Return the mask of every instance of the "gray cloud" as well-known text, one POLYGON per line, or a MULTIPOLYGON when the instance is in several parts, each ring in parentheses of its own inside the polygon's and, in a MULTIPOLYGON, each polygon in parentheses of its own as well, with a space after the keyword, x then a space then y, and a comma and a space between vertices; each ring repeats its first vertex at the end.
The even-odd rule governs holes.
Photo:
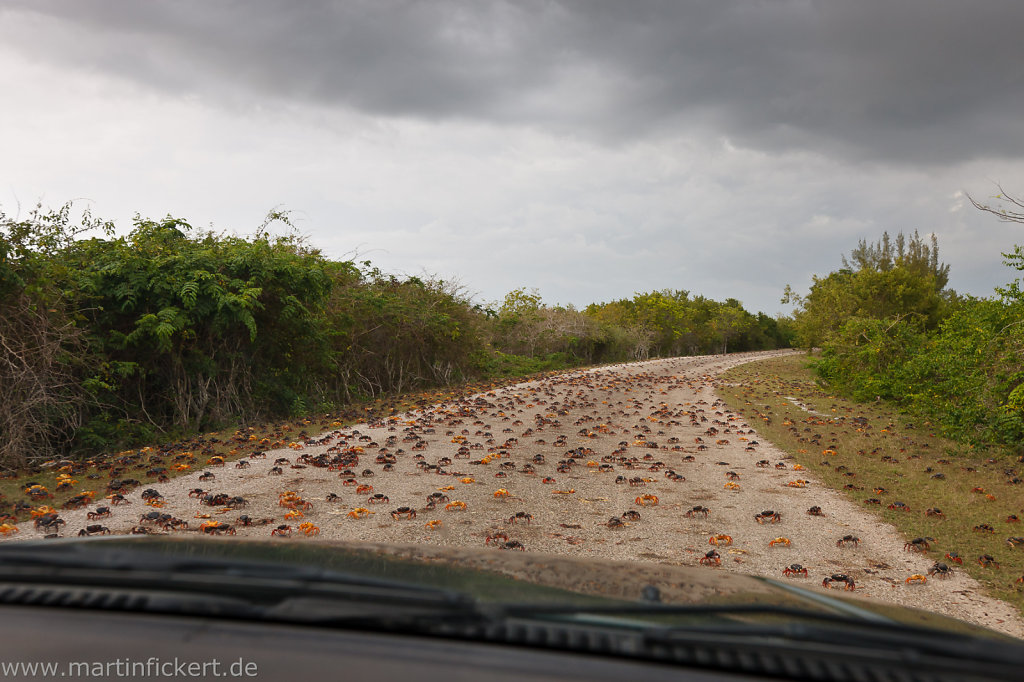
POLYGON ((112 73, 166 92, 197 95, 208 101, 235 107, 282 101, 348 107, 373 115, 523 125, 609 144, 655 138, 683 125, 763 150, 805 148, 857 161, 941 163, 987 157, 1011 157, 1024 151, 1024 41, 1020 40, 1024 2, 987 0, 969 3, 784 0, 773 2, 460 2, 367 1, 363 2, 111 2, 72 0, 40 3, 17 0, 4 6, 5 40, 32 57, 112 73))

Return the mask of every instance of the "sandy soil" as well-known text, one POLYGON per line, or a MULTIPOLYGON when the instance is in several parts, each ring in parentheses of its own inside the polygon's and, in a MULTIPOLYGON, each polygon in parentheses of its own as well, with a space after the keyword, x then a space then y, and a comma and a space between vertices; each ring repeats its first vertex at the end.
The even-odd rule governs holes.
MULTIPOLYGON (((819 586, 823 577, 844 572, 856 580, 856 596, 934 611, 1024 638, 1024 623, 1012 605, 985 596, 977 582, 960 571, 948 579, 907 586, 903 580, 913 573, 927 573, 932 561, 904 550, 905 537, 793 466, 784 453, 758 437, 756 430, 718 403, 712 385, 714 377, 731 366, 775 353, 666 359, 570 373, 424 409, 383 424, 363 424, 326 434, 319 444, 268 452, 266 459, 251 459, 249 468, 209 467, 216 480, 199 483, 200 471, 154 487, 166 498, 162 511, 186 520, 194 530, 202 513, 237 526, 237 535, 266 538, 279 523, 292 526, 296 542, 339 540, 481 547, 493 533, 504 533, 533 552, 693 566, 710 548, 711 535, 731 535, 733 545, 720 547, 721 570, 783 578, 782 569, 797 562, 807 569, 810 576, 787 578, 803 586, 819 586), (298 458, 353 446, 365 449, 352 475, 301 464, 298 458), (187 494, 192 488, 243 496, 249 504, 241 511, 204 506, 187 494), (293 490, 313 505, 303 518, 285 521, 278 495, 293 490), (464 511, 425 508, 427 496, 438 491, 467 505, 464 511), (235 520, 242 514, 275 519, 270 526, 239 527, 235 520), (557 472, 557 464, 577 448, 587 448, 569 472, 557 472), (615 529, 605 525, 628 510, 638 511, 642 518, 615 529), (782 515, 778 524, 759 524, 754 516, 769 508, 782 515), (448 456, 453 463, 440 465, 449 476, 419 468, 419 457, 428 465, 448 456), (383 449, 397 457, 392 471, 374 461, 383 449), (389 512, 401 507, 414 508, 417 518, 394 520, 389 512), (297 530, 301 522, 313 522, 321 532, 310 539, 297 530), (857 547, 838 548, 835 542, 848 534, 860 538, 857 547), (546 459, 531 475, 522 470, 539 453, 546 459), (355 486, 342 485, 347 477, 374 488, 357 495, 355 486), (638 506, 635 497, 655 494, 657 506, 638 506), (375 512, 361 520, 348 517, 356 506, 375 512), (710 508, 709 515, 684 516, 695 504, 710 508), (642 486, 615 482, 618 477, 651 479, 642 486), (268 474, 278 458, 288 458, 281 475, 268 474), (518 511, 533 516, 529 523, 508 523, 518 511), (473 463, 499 450, 507 455, 484 464, 473 463), (728 471, 738 474, 737 489, 726 489, 728 471), (456 458, 462 437, 470 450, 467 458, 456 458), (386 494, 388 503, 368 504, 368 496, 386 494), (803 489, 786 485, 798 477, 809 481, 803 489), (790 545, 768 546, 772 538, 787 537, 790 545), (625 468, 619 457, 636 458, 634 470, 625 468), (508 462, 517 465, 502 478, 495 477, 508 462), (821 507, 824 517, 806 514, 812 504, 821 507), (613 470, 604 472, 588 463, 611 463, 613 470), (686 480, 672 481, 665 471, 674 470, 686 480), (424 524, 434 519, 443 522, 433 531, 424 524), (507 498, 493 497, 500 487, 510 492, 507 498)), ((74 535, 88 523, 101 523, 115 532, 127 532, 148 511, 137 490, 105 520, 88 521, 85 510, 61 513, 68 522, 63 535, 74 535)), ((27 522, 13 539, 41 536, 27 522)))

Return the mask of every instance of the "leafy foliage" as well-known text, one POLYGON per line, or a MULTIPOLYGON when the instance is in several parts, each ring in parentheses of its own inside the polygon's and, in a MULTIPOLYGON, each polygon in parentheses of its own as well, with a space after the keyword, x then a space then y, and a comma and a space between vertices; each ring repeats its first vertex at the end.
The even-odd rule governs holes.
MULTIPOLYGON (((948 266, 939 264, 935 240, 928 246, 916 235, 907 243, 900 234, 893 245, 887 235, 873 246, 862 242, 842 269, 816 281, 806 299, 786 293, 801 306, 795 321, 803 345, 822 345, 822 356, 815 366, 821 380, 858 400, 887 399, 941 427, 946 434, 972 444, 1016 444, 1024 435, 1024 296, 1018 280, 997 291, 998 297, 982 299, 958 296, 943 289, 948 278, 948 266)), ((1019 247, 1013 254, 1005 254, 1008 264, 1024 271, 1024 254, 1019 247)))
POLYGON ((112 226, 86 216, 74 223, 70 204, 54 212, 35 211, 24 221, 0 217, 0 377, 6 391, 0 398, 0 464, 21 464, 31 454, 45 457, 73 452, 86 453, 209 430, 234 421, 247 423, 482 377, 499 377, 655 355, 767 348, 788 344, 786 321, 752 316, 735 299, 720 303, 681 292, 657 292, 579 311, 570 306, 546 306, 538 292, 519 288, 488 309, 474 304, 458 285, 446 281, 389 275, 366 263, 330 260, 295 234, 285 213, 273 212, 255 234, 247 238, 197 229, 179 218, 135 219, 128 235, 116 236, 112 226), (270 228, 281 226, 284 235, 272 236, 270 228))

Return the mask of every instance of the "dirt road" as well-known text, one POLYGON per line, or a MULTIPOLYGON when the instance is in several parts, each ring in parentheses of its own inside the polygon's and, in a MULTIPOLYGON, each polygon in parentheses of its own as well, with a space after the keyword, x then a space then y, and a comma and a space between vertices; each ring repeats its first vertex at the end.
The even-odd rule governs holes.
MULTIPOLYGON (((211 467, 215 480, 199 482, 200 471, 154 487, 165 497, 164 511, 198 526, 197 512, 236 526, 238 535, 266 538, 278 524, 290 524, 297 542, 340 540, 482 546, 499 532, 524 545, 527 551, 694 566, 711 549, 710 536, 730 535, 733 543, 719 545, 721 570, 783 578, 783 568, 798 562, 809 574, 788 578, 804 586, 815 586, 832 573, 846 573, 856 581, 856 595, 933 610, 1024 638, 1024 624, 1012 606, 983 596, 977 582, 962 573, 921 585, 905 585, 906 576, 927 572, 932 562, 903 549, 907 539, 794 466, 783 453, 757 436, 755 424, 748 424, 718 403, 711 383, 726 368, 774 353, 668 359, 570 373, 424 409, 383 424, 363 424, 326 434, 320 444, 268 452, 266 459, 251 459, 249 468, 211 467), (349 474, 303 464, 299 459, 358 446, 364 450, 349 474), (187 496, 192 488, 246 498, 246 508, 225 512, 187 496), (278 496, 292 490, 313 505, 304 517, 286 521, 278 496), (429 510, 425 504, 432 492, 466 504, 465 510, 446 510, 446 501, 429 510), (239 527, 236 518, 274 518, 271 525, 239 527), (769 509, 781 515, 777 523, 760 523, 754 517, 769 509), (317 525, 320 535, 308 538, 297 529, 303 521, 317 525), (415 509, 416 519, 391 517, 400 506, 415 509), (856 546, 836 547, 844 535, 860 538, 856 546), (348 516, 358 506, 374 512, 357 520, 348 516), (379 455, 394 455, 393 466, 374 462, 379 455), (345 478, 373 488, 360 494, 345 478), (709 514, 684 515, 695 506, 707 507, 709 514), (639 520, 622 519, 626 511, 639 512, 639 520), (371 495, 385 495, 388 502, 370 503, 371 495), (821 507, 822 517, 806 513, 811 506, 821 507), (425 527, 428 521, 441 521, 435 530, 425 527), (499 488, 508 491, 508 497, 494 497, 499 488), (608 527, 613 516, 625 525, 608 527), (805 478, 805 488, 788 485, 805 478), (789 543, 768 544, 780 536, 789 543), (559 466, 571 456, 577 463, 559 466)), ((88 523, 102 523, 115 532, 128 532, 150 508, 143 505, 139 489, 107 519, 88 522, 85 511, 63 512, 71 536, 88 523)), ((22 524, 21 538, 38 537, 30 524, 22 524)))

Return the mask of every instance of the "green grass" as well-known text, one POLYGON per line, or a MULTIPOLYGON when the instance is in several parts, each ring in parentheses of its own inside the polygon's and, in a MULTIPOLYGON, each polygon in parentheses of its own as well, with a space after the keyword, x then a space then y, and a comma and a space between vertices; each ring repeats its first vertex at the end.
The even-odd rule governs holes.
POLYGON ((759 433, 789 454, 830 487, 843 492, 852 501, 897 527, 909 539, 928 536, 935 538, 926 556, 951 565, 944 555, 953 550, 965 561, 962 569, 981 582, 992 596, 1006 600, 1024 612, 1024 592, 1016 581, 1024 572, 1024 548, 1014 549, 1007 544, 1007 537, 1024 535, 1024 523, 1007 522, 1009 515, 1024 516, 1024 486, 1007 483, 1024 469, 1014 456, 999 450, 979 451, 935 435, 931 423, 917 421, 886 402, 858 403, 828 393, 817 384, 807 356, 794 355, 740 365, 723 374, 718 391, 731 408, 743 414, 759 433), (981 554, 993 555, 1001 567, 985 569, 976 562, 981 554), (996 530, 994 534, 974 532, 973 527, 987 522, 996 530), (906 512, 887 509, 894 500, 904 502, 911 510, 906 512), (925 515, 927 508, 940 508, 945 519, 925 515), (795 399, 814 412, 808 412, 794 405, 795 399), (881 505, 864 504, 870 498, 880 499, 881 505), (940 472, 945 478, 932 477, 940 472))

